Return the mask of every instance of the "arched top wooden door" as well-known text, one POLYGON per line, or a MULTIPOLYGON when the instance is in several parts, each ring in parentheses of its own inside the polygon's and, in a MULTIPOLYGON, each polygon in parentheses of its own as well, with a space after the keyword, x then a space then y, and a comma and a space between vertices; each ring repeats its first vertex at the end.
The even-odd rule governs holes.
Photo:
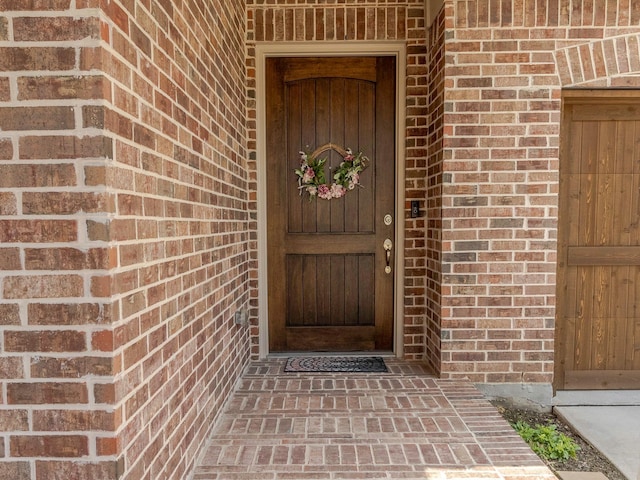
POLYGON ((270 352, 300 351, 390 351, 393 343, 393 255, 388 255, 383 245, 386 239, 394 240, 395 158, 395 59, 391 57, 343 57, 339 58, 271 58, 266 61, 267 123, 267 213, 269 332, 270 352), (319 154, 328 159, 325 166, 328 179, 344 159, 342 149, 361 150, 371 162, 360 176, 360 185, 339 198, 310 200, 308 194, 300 191, 294 170, 300 167, 300 150, 311 150, 332 144, 319 154))

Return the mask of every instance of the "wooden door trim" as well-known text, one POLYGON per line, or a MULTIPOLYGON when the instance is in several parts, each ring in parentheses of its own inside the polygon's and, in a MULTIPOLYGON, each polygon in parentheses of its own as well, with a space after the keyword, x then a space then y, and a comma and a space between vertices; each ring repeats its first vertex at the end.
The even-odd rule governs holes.
MULTIPOLYGON (((264 160, 266 156, 266 104, 265 69, 266 59, 270 57, 298 57, 302 56, 315 57, 382 56, 394 56, 396 61, 396 139, 395 232, 394 246, 404 245, 405 161, 404 141, 406 109, 405 97, 406 47, 403 42, 314 42, 304 43, 292 42, 290 43, 257 43, 256 48, 256 116, 257 184, 258 274, 258 312, 259 358, 266 358, 269 354, 268 322, 267 235, 266 165, 264 160)), ((404 305, 404 249, 394 248, 395 255, 394 308, 394 354, 401 358, 404 353, 404 331, 403 327, 404 305)))
POLYGON ((613 390, 618 390, 627 389, 630 383, 640 384, 640 372, 635 371, 617 370, 579 371, 566 370, 564 374, 565 377, 563 390, 596 390, 600 389, 613 390))

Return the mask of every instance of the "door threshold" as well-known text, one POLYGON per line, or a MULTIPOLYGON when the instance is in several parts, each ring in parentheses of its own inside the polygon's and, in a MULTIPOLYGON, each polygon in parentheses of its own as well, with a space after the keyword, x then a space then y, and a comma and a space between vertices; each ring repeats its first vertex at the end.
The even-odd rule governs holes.
POLYGON ((300 351, 292 351, 290 352, 279 352, 269 353, 266 358, 269 359, 285 358, 295 356, 301 356, 318 357, 323 356, 330 357, 335 356, 346 357, 350 356, 359 357, 373 357, 396 358, 396 355, 391 351, 377 351, 375 352, 367 351, 330 352, 322 351, 318 352, 300 351))

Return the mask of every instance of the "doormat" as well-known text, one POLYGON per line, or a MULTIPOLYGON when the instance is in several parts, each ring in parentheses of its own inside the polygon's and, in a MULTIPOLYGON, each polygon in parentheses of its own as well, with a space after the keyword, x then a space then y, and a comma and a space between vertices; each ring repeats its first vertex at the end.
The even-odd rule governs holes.
POLYGON ((288 358, 283 372, 298 372, 302 373, 309 372, 338 373, 348 372, 365 373, 376 373, 389 372, 382 357, 328 357, 321 356, 317 357, 292 357, 288 358))

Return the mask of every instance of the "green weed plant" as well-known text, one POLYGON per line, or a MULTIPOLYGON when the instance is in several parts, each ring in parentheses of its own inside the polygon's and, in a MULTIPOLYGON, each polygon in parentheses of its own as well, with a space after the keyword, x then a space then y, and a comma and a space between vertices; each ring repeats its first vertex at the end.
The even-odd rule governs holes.
POLYGON ((523 421, 519 421, 511 424, 514 428, 536 454, 548 460, 565 461, 571 458, 575 458, 580 448, 571 438, 562 433, 557 431, 557 427, 553 424, 549 424, 545 426, 539 424, 534 427, 523 421))

